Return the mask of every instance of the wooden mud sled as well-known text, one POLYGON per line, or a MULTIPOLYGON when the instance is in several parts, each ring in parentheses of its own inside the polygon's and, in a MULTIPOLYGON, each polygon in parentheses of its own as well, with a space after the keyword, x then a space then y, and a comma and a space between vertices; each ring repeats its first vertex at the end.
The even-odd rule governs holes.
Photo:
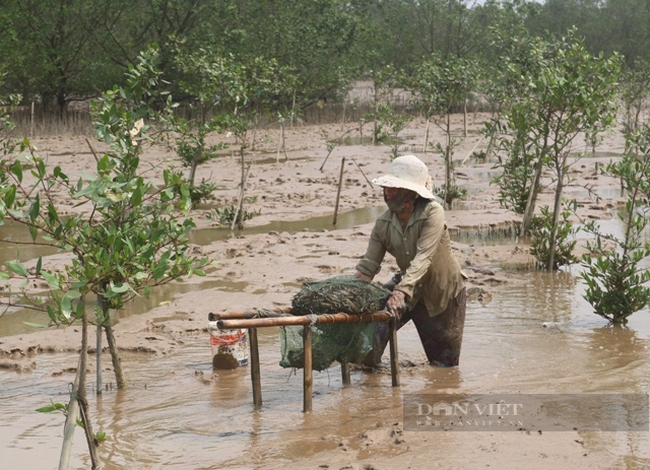
MULTIPOLYGON (((286 309, 265 310, 262 317, 259 310, 230 311, 219 313, 210 313, 208 319, 210 323, 215 323, 220 330, 233 330, 246 329, 248 333, 250 352, 250 366, 253 394, 254 408, 259 409, 262 405, 261 378, 257 332, 257 328, 304 325, 303 341, 304 358, 303 379, 303 412, 312 411, 313 382, 312 369, 312 325, 367 322, 389 322, 389 340, 392 386, 399 387, 399 374, 397 344, 397 317, 387 311, 380 311, 363 315, 341 313, 297 316, 291 315, 291 308, 286 309)), ((341 367, 343 384, 350 384, 350 365, 342 362, 341 367)))

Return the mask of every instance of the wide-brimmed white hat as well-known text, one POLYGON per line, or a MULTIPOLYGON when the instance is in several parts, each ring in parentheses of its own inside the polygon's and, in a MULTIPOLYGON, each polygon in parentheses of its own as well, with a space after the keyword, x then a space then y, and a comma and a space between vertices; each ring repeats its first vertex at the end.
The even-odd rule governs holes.
POLYGON ((373 183, 383 187, 408 189, 415 192, 420 196, 426 199, 436 199, 435 195, 431 192, 432 186, 432 180, 428 172, 428 168, 420 159, 413 155, 406 155, 395 158, 392 162, 386 175, 372 180, 373 183))

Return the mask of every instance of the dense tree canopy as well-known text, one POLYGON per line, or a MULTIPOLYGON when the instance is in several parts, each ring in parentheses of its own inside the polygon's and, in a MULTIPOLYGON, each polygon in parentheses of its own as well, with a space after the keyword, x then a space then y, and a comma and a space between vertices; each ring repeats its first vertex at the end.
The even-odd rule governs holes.
POLYGON ((71 101, 85 99, 123 81, 128 66, 133 65, 139 52, 156 43, 161 51, 161 71, 179 99, 190 98, 177 86, 184 78, 174 55, 195 53, 201 49, 223 56, 230 55, 245 65, 261 59, 274 60, 281 69, 290 71, 297 81, 294 99, 300 107, 319 100, 336 99, 345 85, 377 68, 389 65, 397 69, 410 69, 432 54, 445 58, 462 58, 482 63, 494 62, 502 45, 491 38, 517 36, 523 32, 535 36, 562 36, 573 26, 591 53, 621 54, 629 67, 648 56, 650 11, 645 0, 548 0, 544 2, 519 0, 114 0, 2 0, 0 11, 0 62, 6 73, 1 94, 21 93, 27 101, 36 100, 62 112, 71 101))

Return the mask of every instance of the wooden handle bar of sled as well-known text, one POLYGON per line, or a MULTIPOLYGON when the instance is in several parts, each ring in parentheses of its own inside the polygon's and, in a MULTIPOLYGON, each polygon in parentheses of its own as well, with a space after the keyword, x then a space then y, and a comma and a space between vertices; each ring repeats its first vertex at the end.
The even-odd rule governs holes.
POLYGON ((266 310, 261 311, 257 309, 249 309, 241 311, 229 311, 218 313, 209 312, 208 316, 208 320, 213 321, 235 319, 260 318, 269 317, 277 317, 291 315, 292 309, 290 308, 277 308, 270 310, 266 310))
POLYGON ((254 318, 222 319, 217 321, 218 328, 223 329, 255 328, 268 327, 319 324, 357 323, 362 322, 386 322, 392 319, 393 315, 385 311, 371 313, 362 315, 358 315, 342 313, 300 316, 295 316, 291 315, 266 318, 254 318))
MULTIPOLYGON (((271 316, 267 310, 263 319, 258 317, 259 312, 255 310, 249 310, 233 312, 225 312, 221 314, 210 314, 210 321, 216 320, 219 329, 248 329, 250 340, 251 380, 252 379, 254 407, 259 409, 262 405, 261 380, 257 332, 257 328, 270 327, 300 325, 304 326, 303 343, 303 412, 312 411, 313 384, 312 365, 312 343, 311 324, 332 324, 370 322, 389 322, 390 356, 392 387, 400 387, 397 348, 397 318, 386 310, 362 315, 356 315, 341 313, 304 316, 297 316, 289 315, 290 309, 277 309, 273 312, 279 316, 271 316)), ((345 385, 350 384, 349 364, 341 364, 342 380, 345 385)))

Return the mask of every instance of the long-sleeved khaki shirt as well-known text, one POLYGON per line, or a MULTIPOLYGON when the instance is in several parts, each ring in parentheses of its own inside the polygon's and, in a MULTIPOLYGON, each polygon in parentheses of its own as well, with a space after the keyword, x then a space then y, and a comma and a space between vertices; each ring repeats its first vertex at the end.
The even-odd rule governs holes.
POLYGON ((403 230, 397 216, 388 210, 378 218, 373 229, 366 254, 355 269, 373 278, 379 271, 386 252, 393 255, 403 275, 401 281, 395 288, 405 293, 410 307, 414 306, 419 302, 423 302, 430 316, 436 316, 445 310, 450 299, 455 298, 465 286, 465 278, 456 259, 451 252, 450 238, 444 220, 444 209, 438 202, 418 198, 405 230, 403 230))

